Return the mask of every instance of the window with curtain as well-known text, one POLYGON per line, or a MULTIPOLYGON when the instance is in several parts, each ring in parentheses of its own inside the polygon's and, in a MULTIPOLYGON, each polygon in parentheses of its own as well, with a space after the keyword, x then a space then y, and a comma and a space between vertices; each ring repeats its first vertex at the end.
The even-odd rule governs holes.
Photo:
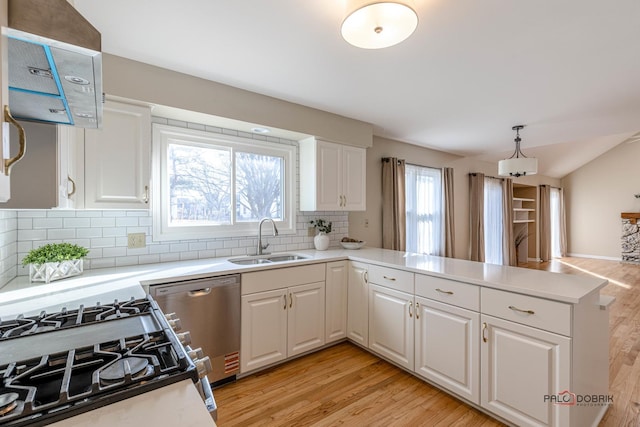
POLYGON ((406 251, 434 255, 444 255, 444 249, 442 171, 438 169, 407 164, 405 171, 406 209, 406 251))
POLYGON ((551 257, 554 258, 561 257, 562 255, 560 239, 561 216, 560 211, 561 190, 558 188, 551 187, 550 192, 550 223, 551 245, 551 257))
POLYGON ((503 208, 502 185, 500 180, 488 177, 486 177, 484 183, 484 230, 485 252, 485 262, 493 264, 503 264, 503 208))

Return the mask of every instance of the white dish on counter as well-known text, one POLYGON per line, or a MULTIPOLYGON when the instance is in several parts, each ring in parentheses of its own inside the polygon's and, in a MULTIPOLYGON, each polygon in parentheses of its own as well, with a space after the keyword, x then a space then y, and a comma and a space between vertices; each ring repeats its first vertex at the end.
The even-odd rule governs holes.
POLYGON ((353 250, 362 248, 366 243, 365 241, 353 242, 343 242, 341 241, 340 243, 343 248, 353 250))

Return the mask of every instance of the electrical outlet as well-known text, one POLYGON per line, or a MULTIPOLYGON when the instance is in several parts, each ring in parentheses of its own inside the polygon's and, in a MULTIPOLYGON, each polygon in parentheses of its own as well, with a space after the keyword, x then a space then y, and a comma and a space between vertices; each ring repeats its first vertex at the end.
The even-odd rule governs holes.
POLYGON ((368 219, 364 219, 364 228, 368 228, 369 226, 369 221, 368 219))
POLYGON ((145 233, 129 233, 128 236, 128 248, 132 249, 137 248, 144 248, 146 245, 146 237, 145 233))
POLYGON ((308 227, 308 237, 314 237, 316 233, 315 232, 315 227, 308 227))

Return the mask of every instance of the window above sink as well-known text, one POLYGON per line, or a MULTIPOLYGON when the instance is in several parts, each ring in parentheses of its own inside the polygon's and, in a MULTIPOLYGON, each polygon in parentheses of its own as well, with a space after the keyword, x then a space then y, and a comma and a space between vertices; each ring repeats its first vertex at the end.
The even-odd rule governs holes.
POLYGON ((153 124, 153 158, 152 162, 153 182, 158 184, 152 189, 154 240, 171 240, 210 237, 227 237, 251 235, 256 231, 259 220, 264 217, 273 218, 282 234, 294 233, 296 222, 296 144, 275 143, 190 129, 153 124))

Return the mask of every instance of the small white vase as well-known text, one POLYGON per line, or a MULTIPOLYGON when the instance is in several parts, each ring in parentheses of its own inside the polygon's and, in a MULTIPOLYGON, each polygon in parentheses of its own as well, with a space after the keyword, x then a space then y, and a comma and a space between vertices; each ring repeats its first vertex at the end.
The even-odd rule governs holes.
POLYGON ((324 232, 319 232, 319 234, 314 237, 314 245, 316 250, 323 251, 328 249, 330 241, 329 236, 324 232))

